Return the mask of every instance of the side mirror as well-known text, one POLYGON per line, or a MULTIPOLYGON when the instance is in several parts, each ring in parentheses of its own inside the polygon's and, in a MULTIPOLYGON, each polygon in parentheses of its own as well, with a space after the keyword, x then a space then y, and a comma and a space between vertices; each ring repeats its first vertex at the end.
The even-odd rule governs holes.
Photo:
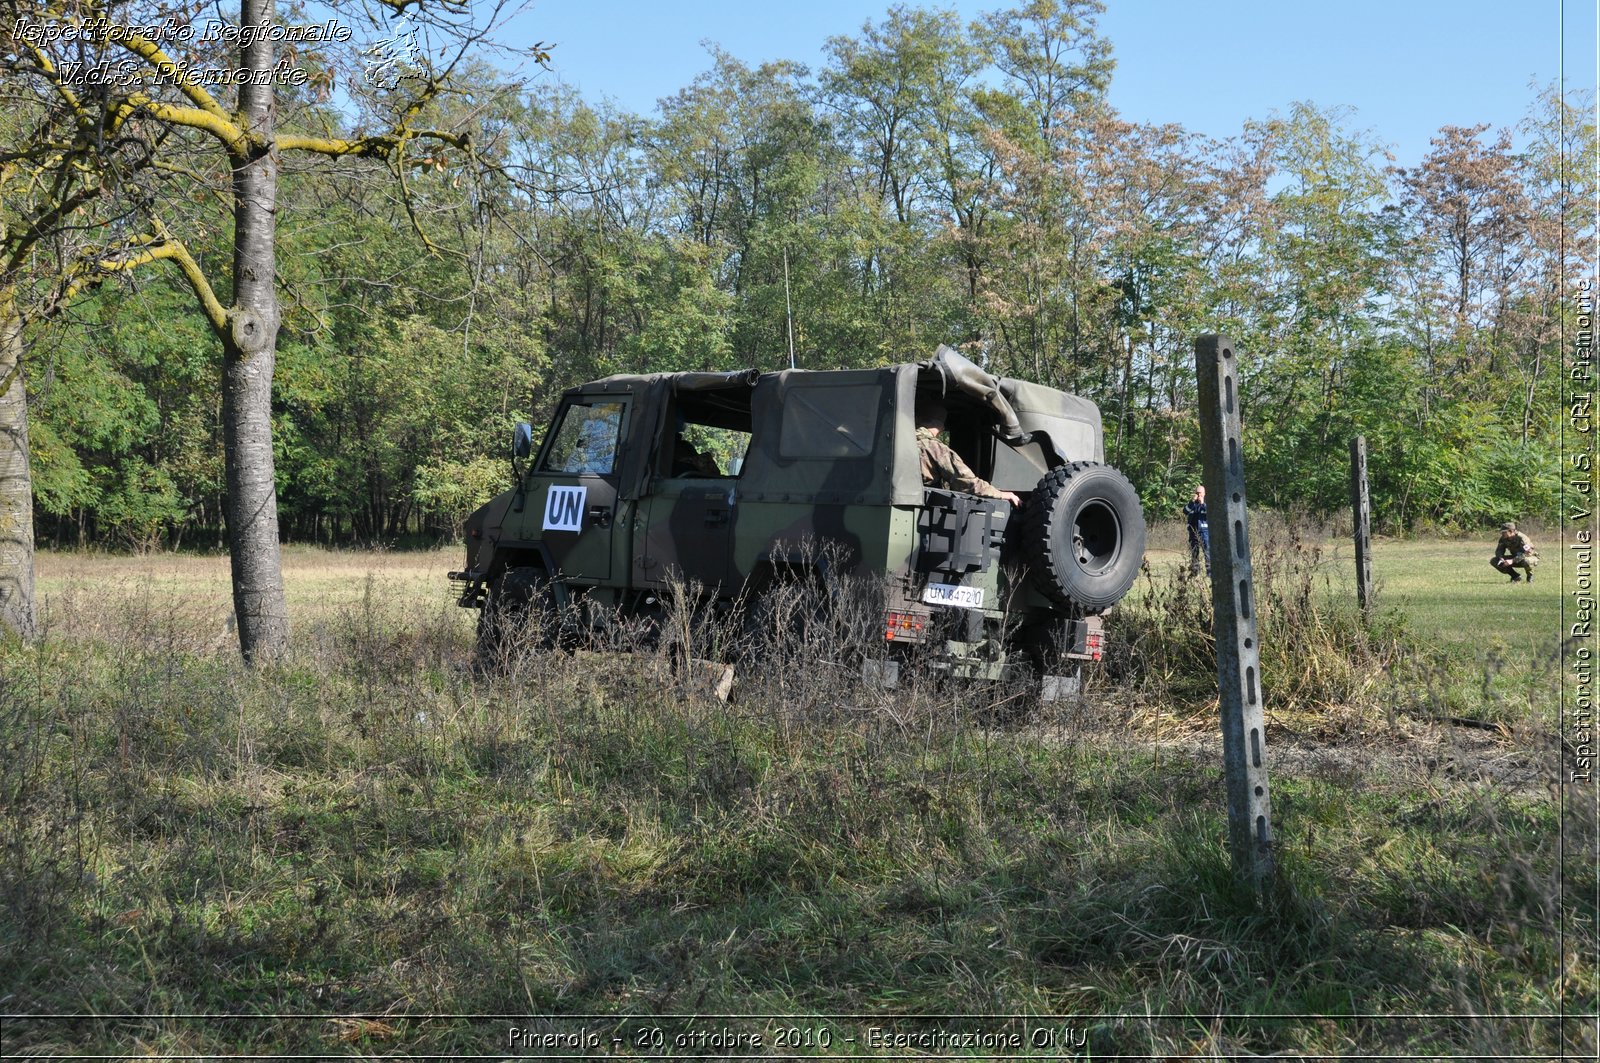
POLYGON ((526 459, 532 452, 532 433, 531 426, 526 422, 518 422, 514 430, 513 441, 513 457, 519 460, 526 459))

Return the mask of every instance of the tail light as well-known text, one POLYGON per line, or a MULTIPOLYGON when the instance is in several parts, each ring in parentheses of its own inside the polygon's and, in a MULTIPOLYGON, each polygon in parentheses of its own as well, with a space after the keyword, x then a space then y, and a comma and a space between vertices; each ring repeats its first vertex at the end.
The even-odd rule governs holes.
POLYGON ((1102 660, 1103 648, 1103 633, 1096 631, 1088 634, 1086 640, 1086 648, 1094 662, 1102 660))
POLYGON ((920 637, 924 627, 924 620, 919 614, 899 612, 891 610, 886 613, 885 624, 886 628, 885 637, 886 641, 894 641, 898 639, 914 640, 920 637))

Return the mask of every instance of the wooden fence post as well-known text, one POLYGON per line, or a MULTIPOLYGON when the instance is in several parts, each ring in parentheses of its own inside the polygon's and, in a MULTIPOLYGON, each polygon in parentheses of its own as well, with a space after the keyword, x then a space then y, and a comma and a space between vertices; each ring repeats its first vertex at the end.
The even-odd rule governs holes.
POLYGON ((1275 873, 1266 759, 1264 713, 1260 689, 1259 651, 1248 534, 1236 349, 1229 340, 1211 333, 1195 341, 1201 439, 1210 529, 1213 609, 1231 852, 1235 872, 1265 896, 1275 873))

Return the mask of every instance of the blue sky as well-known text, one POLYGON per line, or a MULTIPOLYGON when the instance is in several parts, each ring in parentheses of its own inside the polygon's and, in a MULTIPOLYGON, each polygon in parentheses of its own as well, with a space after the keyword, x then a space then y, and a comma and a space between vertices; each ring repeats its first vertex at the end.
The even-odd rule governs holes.
MULTIPOLYGON (((1261 0, 1109 0, 1099 27, 1112 42, 1117 64, 1110 100, 1128 120, 1176 123, 1215 137, 1238 133, 1247 119, 1266 117, 1298 100, 1354 109, 1349 123, 1391 146, 1400 165, 1415 165, 1441 125, 1514 125, 1535 95, 1529 84, 1554 82, 1564 53, 1568 86, 1596 86, 1596 10, 1600 0, 1566 0, 1564 39, 1561 0, 1540 0, 1522 5, 1482 0, 1349 0, 1321 5, 1261 0)), ((702 40, 714 41, 746 64, 787 58, 817 67, 828 37, 856 33, 867 19, 882 20, 888 0, 819 0, 771 5, 730 0, 538 0, 505 34, 517 43, 554 42, 552 77, 580 89, 588 99, 610 98, 627 109, 645 113, 710 65, 702 40)), ((964 1, 923 6, 954 8, 966 19, 1009 3, 964 1)))

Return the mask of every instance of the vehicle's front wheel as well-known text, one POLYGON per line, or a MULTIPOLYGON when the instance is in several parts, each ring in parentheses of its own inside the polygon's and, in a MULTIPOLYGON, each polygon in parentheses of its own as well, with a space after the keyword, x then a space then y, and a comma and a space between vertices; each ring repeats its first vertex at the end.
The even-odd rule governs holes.
POLYGON ((544 650, 556 646, 557 607, 547 574, 542 568, 525 566, 504 569, 491 583, 479 617, 476 650, 480 665, 503 663, 518 645, 532 645, 544 650))
POLYGON ((1078 462, 1059 466, 1041 478, 1024 507, 1022 522, 1022 548, 1038 588, 1059 605, 1088 614, 1100 613, 1117 603, 1133 585, 1141 566, 1146 543, 1146 527, 1136 491, 1117 469, 1094 462, 1078 462))

